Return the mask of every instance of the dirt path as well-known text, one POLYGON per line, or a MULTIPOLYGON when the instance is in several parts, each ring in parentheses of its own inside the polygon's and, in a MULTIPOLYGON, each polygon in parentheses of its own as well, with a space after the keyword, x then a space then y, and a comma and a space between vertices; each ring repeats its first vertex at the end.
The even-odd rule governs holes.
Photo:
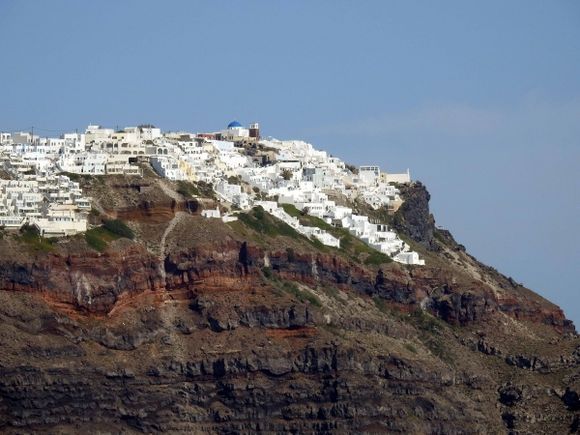
POLYGON ((165 194, 173 199, 178 202, 183 200, 183 199, 180 194, 179 194, 169 186, 165 180, 161 179, 158 184, 159 184, 159 186, 165 194))
POLYGON ((166 276, 164 264, 165 261, 167 238, 177 225, 188 213, 184 212, 176 212, 173 218, 169 223, 162 236, 159 245, 159 252, 158 256, 160 265, 160 273, 162 277, 163 281, 165 281, 166 276))
MULTIPOLYGON (((163 281, 165 281, 166 275, 164 266, 166 251, 167 237, 173 230, 176 226, 184 217, 188 213, 182 212, 176 212, 174 216, 164 231, 161 238, 159 245, 159 251, 158 256, 160 264, 160 273, 162 277, 163 281)), ((176 201, 181 201, 182 197, 172 188, 168 184, 165 180, 161 179, 158 184, 164 193, 168 196, 176 201)))

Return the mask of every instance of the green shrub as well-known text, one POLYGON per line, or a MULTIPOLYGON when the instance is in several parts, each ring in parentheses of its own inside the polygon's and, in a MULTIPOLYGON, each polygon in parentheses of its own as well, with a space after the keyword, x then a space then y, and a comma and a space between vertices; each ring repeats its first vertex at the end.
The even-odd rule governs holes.
POLYGON ((291 170, 287 169, 283 169, 283 170, 280 175, 285 180, 289 180, 292 178, 293 174, 293 173, 291 170))
POLYGON ((104 251, 108 245, 108 243, 112 241, 120 238, 121 236, 110 231, 106 228, 104 226, 100 226, 86 231, 84 236, 86 241, 89 246, 96 250, 100 252, 104 251))
POLYGON ((213 185, 202 181, 194 182, 184 181, 182 180, 177 182, 177 192, 183 196, 188 197, 194 196, 195 197, 204 197, 208 198, 215 199, 215 193, 213 189, 213 185))
POLYGON ((285 212, 291 216, 299 218, 302 214, 294 205, 290 204, 281 204, 281 205, 285 212))
POLYGON ((241 185, 242 181, 242 180, 240 176, 230 176, 227 178, 227 182, 232 185, 241 185))
MULTIPOLYGON (((356 258, 361 253, 369 254, 367 258, 369 262, 366 264, 374 265, 391 262, 391 258, 370 247, 354 236, 346 229, 333 226, 321 219, 304 213, 297 209, 294 205, 288 204, 282 204, 284 211, 288 214, 299 219, 301 225, 317 227, 340 239, 341 247, 340 249, 345 252, 352 252, 356 258)), ((326 248, 323 244, 316 240, 314 242, 315 246, 326 248)))
POLYGON ((90 175, 78 174, 64 171, 59 174, 67 176, 71 181, 78 182, 82 181, 84 177, 84 179, 88 179, 91 177, 90 175))
POLYGON ((31 249, 35 251, 48 252, 54 250, 54 244, 59 239, 55 238, 46 238, 41 236, 36 226, 26 224, 19 229, 20 234, 17 238, 18 240, 27 244, 31 249))
POLYGON ((268 279, 272 279, 273 275, 272 276, 272 271, 270 267, 263 267, 262 270, 264 277, 268 279))
POLYGON ((90 230, 85 233, 85 239, 89 246, 96 250, 101 252, 105 250, 107 246, 108 245, 106 241, 102 239, 99 235, 91 230, 90 230))
POLYGON ((389 256, 373 249, 364 261, 366 265, 380 265, 385 263, 389 263, 393 261, 389 256))
POLYGON ((318 297, 307 291, 300 290, 294 283, 288 282, 284 282, 282 285, 282 290, 286 291, 286 292, 291 294, 297 298, 301 302, 308 302, 312 305, 317 307, 321 307, 322 305, 318 297))
POLYGON ((269 267, 263 267, 262 271, 264 278, 272 287, 273 293, 280 297, 284 293, 290 294, 302 303, 307 302, 312 305, 318 307, 322 306, 320 299, 315 295, 306 290, 302 290, 295 284, 293 282, 281 280, 269 267))
POLYGON ((410 318, 420 330, 430 333, 434 333, 436 334, 440 333, 442 327, 441 325, 441 321, 432 316, 421 309, 418 309, 410 313, 410 318))
POLYGON ((122 221, 118 219, 112 220, 105 220, 103 225, 107 230, 116 235, 130 239, 134 239, 135 235, 133 231, 122 221))
POLYGON ((287 224, 267 214, 262 207, 256 207, 247 213, 240 213, 237 218, 247 226, 259 233, 273 237, 280 236, 286 236, 294 238, 299 238, 303 237, 287 224))
POLYGON ((196 183, 197 188, 201 195, 201 196, 214 199, 216 198, 212 183, 208 183, 201 181, 200 181, 196 183))
POLYGON ((40 237, 40 234, 37 227, 33 225, 26 224, 21 227, 19 231, 21 235, 21 239, 24 240, 32 240, 37 238, 40 237))
POLYGON ((180 180, 182 181, 178 181, 178 185, 177 190, 178 193, 185 197, 196 196, 201 196, 199 190, 193 183, 180 180))

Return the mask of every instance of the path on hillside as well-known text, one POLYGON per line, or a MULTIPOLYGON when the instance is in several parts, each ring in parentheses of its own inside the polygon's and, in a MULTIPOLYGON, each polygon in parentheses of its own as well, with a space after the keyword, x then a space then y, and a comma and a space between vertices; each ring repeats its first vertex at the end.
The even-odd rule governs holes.
MULTIPOLYGON (((168 335, 163 338, 164 343, 172 345, 172 353, 179 358, 186 358, 186 354, 182 346, 178 337, 180 334, 176 327, 179 322, 184 322, 179 317, 178 312, 175 307, 182 302, 174 299, 174 295, 170 295, 168 292, 164 292, 164 298, 163 307, 160 311, 160 315, 168 335)), ((164 231, 159 246, 159 269, 164 288, 166 287, 165 257, 167 250, 167 238, 175 228, 189 213, 177 211, 174 216, 164 231)))
MULTIPOLYGON (((163 308, 160 312, 161 317, 168 333, 166 341, 173 346, 172 353, 182 359, 187 358, 186 354, 178 338, 180 334, 175 325, 179 322, 183 322, 179 317, 175 306, 182 302, 174 299, 174 295, 170 295, 165 292, 164 297, 163 308)), ((189 213, 182 211, 177 211, 165 229, 160 240, 158 256, 160 273, 164 288, 166 285, 165 259, 167 251, 167 238, 175 228, 189 213)), ((163 192, 178 203, 184 199, 172 188, 171 188, 165 180, 160 180, 159 185, 163 192)))
POLYGON ((169 186, 167 184, 165 180, 161 179, 160 181, 159 179, 159 185, 165 194, 173 199, 178 202, 183 200, 183 199, 180 194, 179 194, 169 186))
POLYGON ((160 273, 162 277, 164 284, 166 276, 165 267, 166 244, 168 236, 183 218, 189 214, 185 212, 177 211, 169 223, 164 232, 161 238, 159 245, 159 254, 158 256, 160 264, 160 273))

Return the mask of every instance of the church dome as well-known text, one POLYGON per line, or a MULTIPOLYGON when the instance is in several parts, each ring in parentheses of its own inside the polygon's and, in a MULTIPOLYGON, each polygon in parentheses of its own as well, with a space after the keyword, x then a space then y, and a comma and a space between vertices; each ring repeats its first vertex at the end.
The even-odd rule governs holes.
POLYGON ((242 126, 239 122, 234 120, 228 124, 227 128, 233 128, 242 127, 242 126))

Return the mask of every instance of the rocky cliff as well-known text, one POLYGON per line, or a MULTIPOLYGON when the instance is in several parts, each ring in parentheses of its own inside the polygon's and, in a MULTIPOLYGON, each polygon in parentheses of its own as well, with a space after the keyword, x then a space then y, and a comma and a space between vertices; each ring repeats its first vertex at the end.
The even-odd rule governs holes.
POLYGON ((0 430, 9 433, 71 433, 90 432, 285 433, 564 433, 576 431, 580 420, 579 344, 573 325, 558 307, 468 255, 449 233, 436 229, 428 208, 429 194, 418 182, 403 191, 405 202, 392 220, 397 230, 428 260, 425 267, 410 267, 373 259, 353 245, 340 250, 323 247, 304 239, 263 212, 229 224, 201 218, 195 214, 201 205, 184 197, 178 202, 152 180, 146 192, 115 180, 115 187, 93 183, 92 193, 102 210, 93 220, 123 216, 136 235, 134 240, 105 236, 106 247, 98 249, 81 235, 44 244, 7 232, 0 241, 0 345, 0 430))

